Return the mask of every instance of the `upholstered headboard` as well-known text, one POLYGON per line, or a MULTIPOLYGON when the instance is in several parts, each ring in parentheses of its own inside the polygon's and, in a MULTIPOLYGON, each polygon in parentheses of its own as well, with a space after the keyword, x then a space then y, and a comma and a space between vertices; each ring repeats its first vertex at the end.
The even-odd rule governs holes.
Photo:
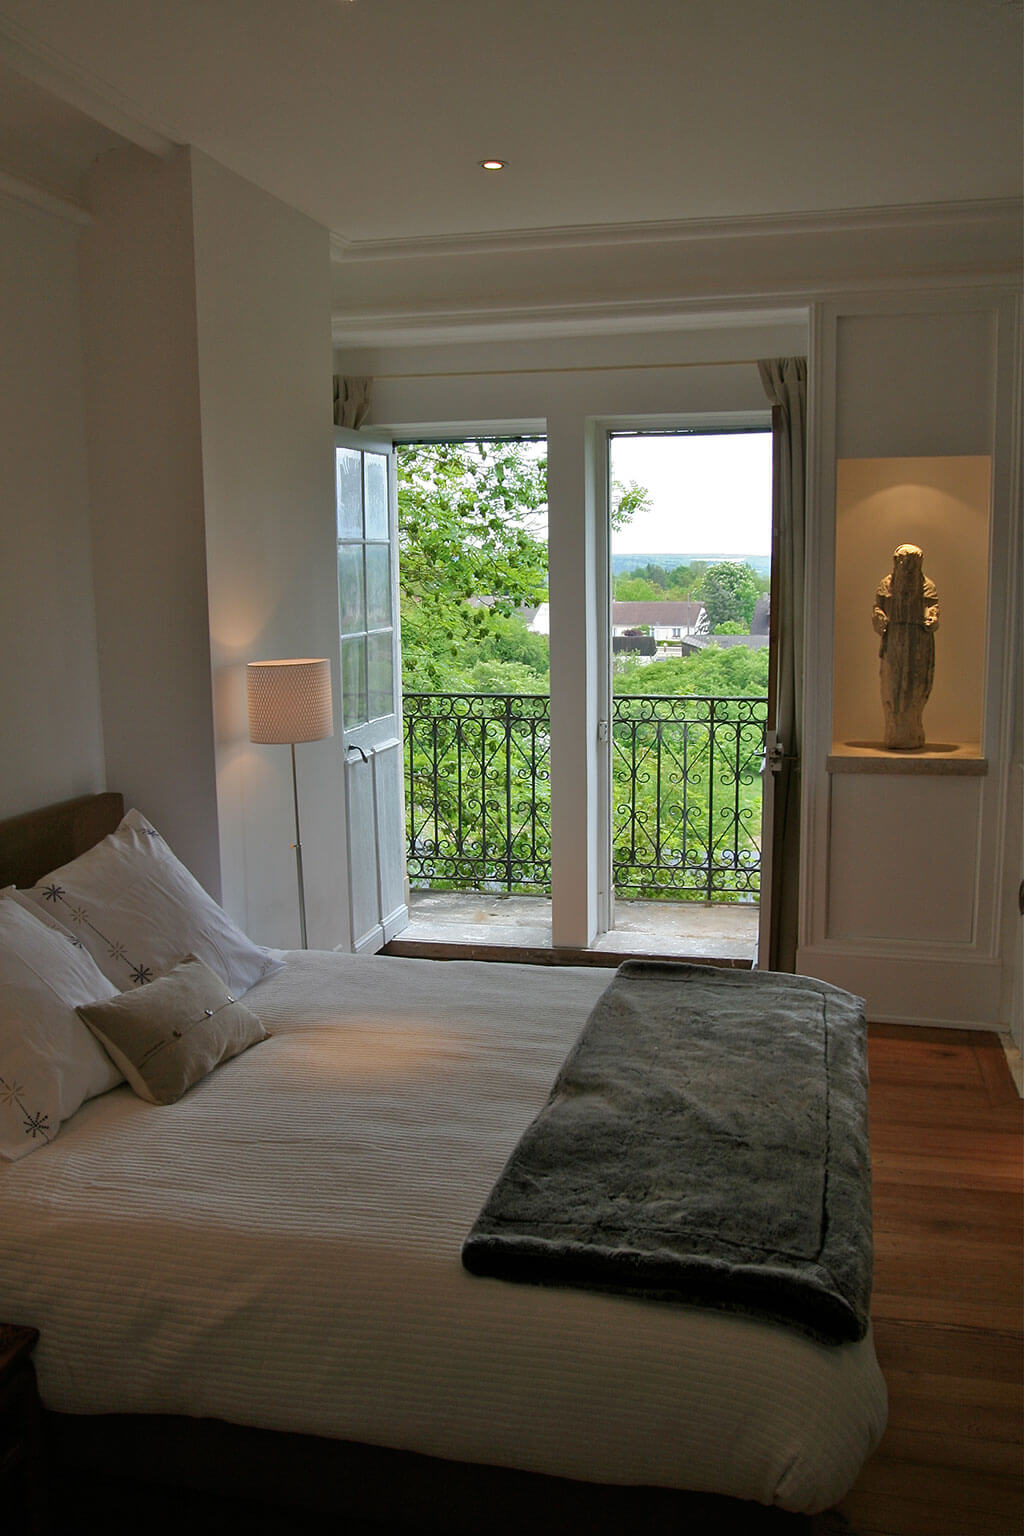
POLYGON ((0 888, 12 884, 22 887, 31 886, 47 873, 83 853, 115 829, 124 813, 123 796, 114 792, 103 792, 58 803, 0 821, 0 888))

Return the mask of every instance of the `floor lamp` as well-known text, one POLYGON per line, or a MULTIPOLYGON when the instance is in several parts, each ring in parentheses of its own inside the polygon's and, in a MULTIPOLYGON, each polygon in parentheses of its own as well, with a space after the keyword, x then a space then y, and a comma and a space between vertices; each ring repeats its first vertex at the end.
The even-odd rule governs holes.
POLYGON ((247 688, 250 741, 262 744, 290 744, 291 754, 295 831, 295 847, 298 886, 301 947, 307 949, 307 938, 295 755, 295 744, 328 738, 333 735, 333 716, 329 659, 288 659, 252 662, 247 665, 247 688))

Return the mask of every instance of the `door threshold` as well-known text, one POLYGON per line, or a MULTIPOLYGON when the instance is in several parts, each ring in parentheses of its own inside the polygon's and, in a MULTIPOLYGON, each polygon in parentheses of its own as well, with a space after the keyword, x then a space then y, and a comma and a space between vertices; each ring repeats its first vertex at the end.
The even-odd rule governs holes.
POLYGON ((753 969, 753 958, 682 953, 676 950, 666 953, 653 948, 637 949, 579 948, 564 946, 527 946, 510 943, 483 943, 470 940, 453 940, 445 941, 408 939, 398 936, 378 951, 383 955, 444 960, 467 960, 559 966, 564 965, 615 968, 628 959, 664 960, 733 969, 753 969))
POLYGON ((408 926, 384 947, 385 954, 447 959, 458 958, 538 964, 616 967, 628 958, 653 958, 747 970, 753 967, 757 947, 758 909, 755 905, 628 901, 616 902, 616 926, 589 947, 555 946, 552 942, 550 898, 474 892, 411 891, 408 926))

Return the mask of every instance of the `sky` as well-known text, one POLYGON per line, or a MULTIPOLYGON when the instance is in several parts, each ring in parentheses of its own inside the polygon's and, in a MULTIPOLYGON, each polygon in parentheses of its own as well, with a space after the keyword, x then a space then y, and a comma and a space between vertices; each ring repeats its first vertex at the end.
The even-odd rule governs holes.
POLYGON ((626 484, 635 480, 651 492, 651 511, 636 515, 629 526, 612 534, 612 553, 762 554, 769 554, 771 534, 771 432, 721 433, 696 436, 655 436, 613 437, 610 447, 612 480, 626 484))

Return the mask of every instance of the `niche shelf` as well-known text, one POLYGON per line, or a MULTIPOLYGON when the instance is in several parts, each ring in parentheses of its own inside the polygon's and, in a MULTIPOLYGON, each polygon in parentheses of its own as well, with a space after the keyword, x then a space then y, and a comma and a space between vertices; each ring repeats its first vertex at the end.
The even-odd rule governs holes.
POLYGON ((984 775, 988 769, 982 750, 988 587, 991 463, 988 456, 839 459, 836 476, 836 559, 832 751, 826 760, 829 773, 984 775), (922 548, 924 571, 938 589, 939 623, 935 635, 935 681, 924 711, 925 746, 912 752, 885 750, 879 682, 879 639, 872 626, 873 599, 880 580, 891 570, 893 549, 903 542, 922 548))

